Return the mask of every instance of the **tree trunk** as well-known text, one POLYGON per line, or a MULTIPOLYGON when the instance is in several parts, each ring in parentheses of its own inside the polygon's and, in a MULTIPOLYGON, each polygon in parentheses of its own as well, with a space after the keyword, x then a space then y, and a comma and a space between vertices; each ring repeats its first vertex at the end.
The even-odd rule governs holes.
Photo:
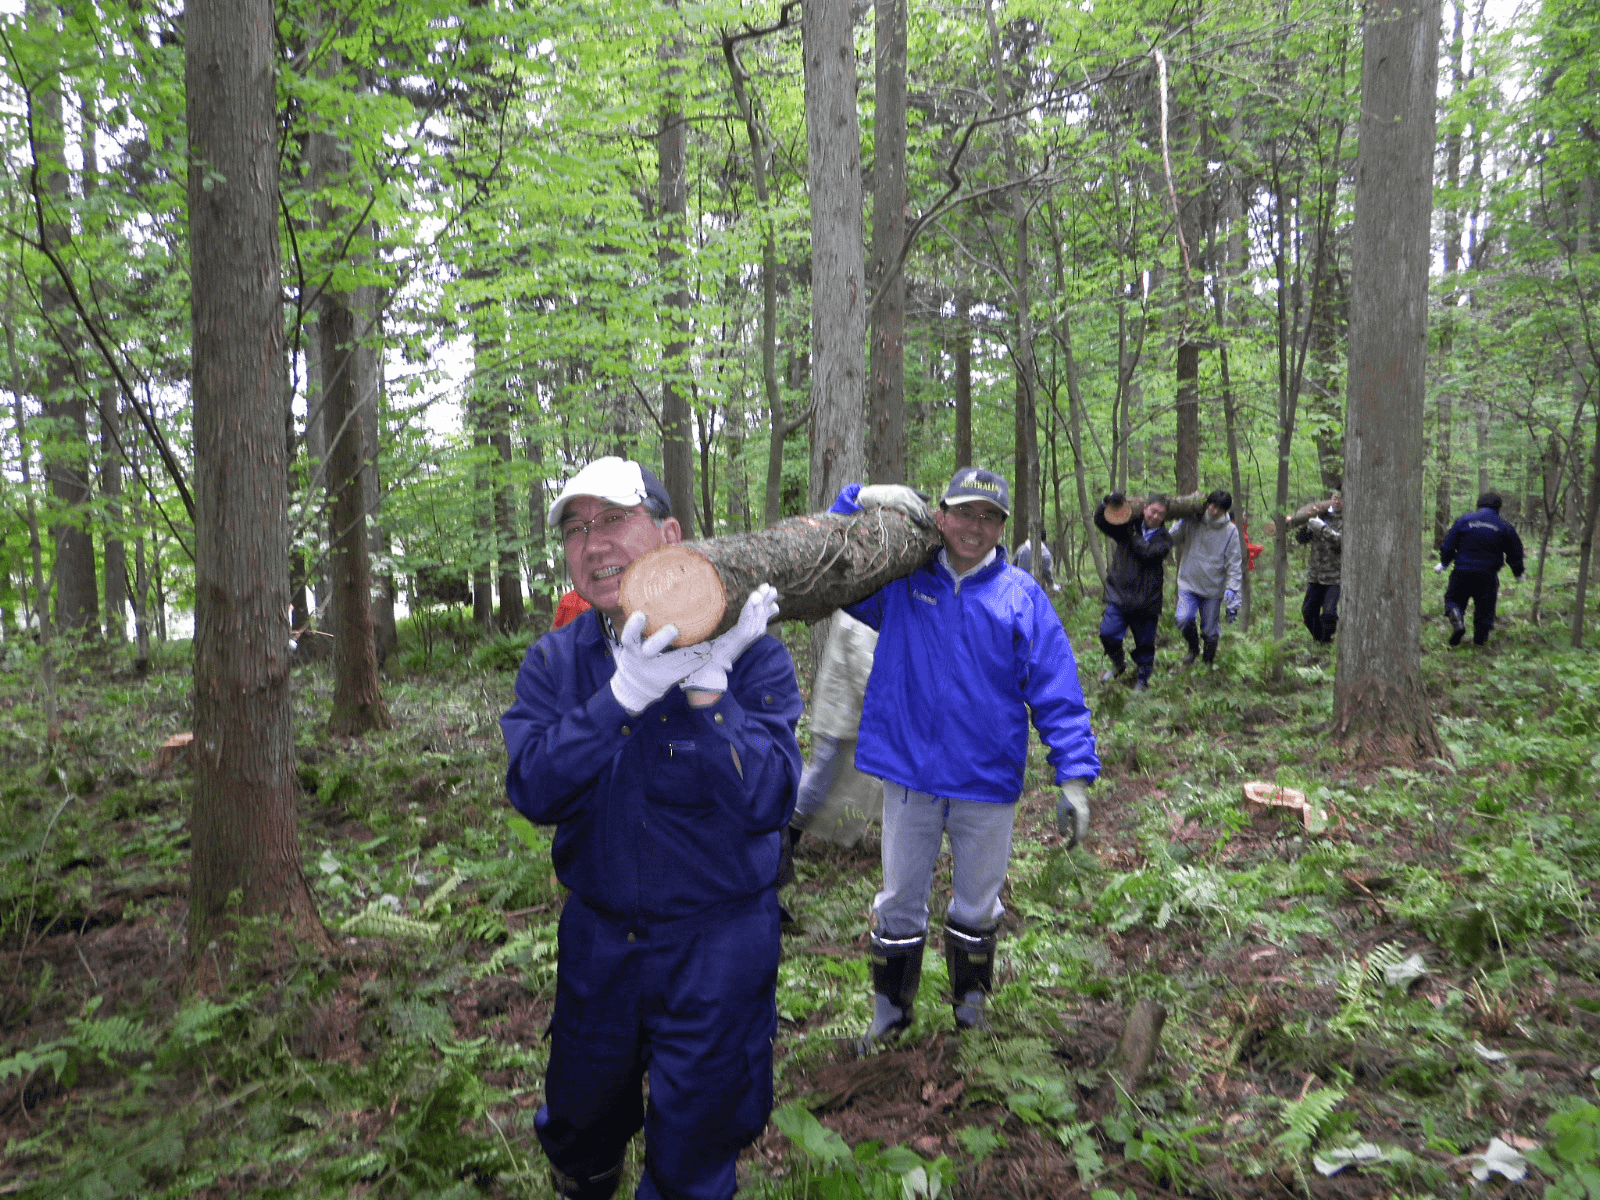
POLYGON ((1200 346, 1193 341, 1185 340, 1176 347, 1176 440, 1175 477, 1176 490, 1179 494, 1189 494, 1199 488, 1199 374, 1200 346))
POLYGON ((492 348, 494 343, 476 321, 474 327, 474 374, 468 397, 467 420, 472 433, 473 453, 472 487, 473 493, 472 513, 476 545, 472 569, 473 621, 481 629, 490 630, 494 623, 493 580, 495 561, 494 538, 494 509, 495 499, 493 459, 497 457, 491 435, 491 409, 497 401, 497 388, 491 377, 500 369, 492 348))
MULTIPOLYGON (((691 406, 683 384, 689 377, 689 292, 684 277, 684 246, 687 235, 687 125, 680 94, 668 92, 661 114, 658 139, 659 243, 658 260, 666 290, 664 319, 665 335, 661 404, 662 482, 686 535, 692 535, 696 510, 691 406)), ((681 75, 684 50, 681 34, 675 32, 665 40, 661 52, 670 86, 681 75)))
POLYGON ((122 431, 120 420, 121 392, 112 386, 101 391, 102 452, 101 463, 101 489, 106 505, 106 533, 104 541, 104 558, 107 637, 113 642, 124 645, 127 640, 126 617, 128 602, 126 550, 123 532, 123 487, 120 442, 122 431))
POLYGON ((536 433, 530 428, 526 435, 526 458, 530 466, 529 496, 530 596, 532 612, 546 627, 552 614, 551 593, 554 588, 555 576, 548 559, 546 522, 547 510, 545 502, 543 475, 544 445, 536 433))
POLYGON ((777 369, 777 249, 775 223, 770 212, 766 176, 768 153, 764 133, 747 88, 747 78, 732 37, 723 37, 723 52, 729 68, 733 97, 744 122, 750 148, 752 188, 762 217, 762 300, 761 341, 763 389, 770 418, 767 468, 763 500, 763 524, 772 525, 782 517, 782 474, 785 439, 809 419, 808 413, 791 421, 786 414, 777 369))
POLYGON ((856 75, 851 0, 810 0, 801 7, 811 232, 812 422, 808 505, 813 511, 827 508, 842 485, 862 479, 865 464, 863 418, 866 298, 859 124, 856 107, 856 75))
POLYGON ((905 483, 906 443, 904 389, 905 279, 898 262, 904 245, 906 192, 906 0, 876 0, 874 163, 874 197, 871 274, 876 300, 871 315, 871 373, 867 393, 868 475, 872 483, 905 483))
POLYGON ((1422 458, 1439 0, 1429 0, 1419 7, 1396 0, 1374 0, 1366 15, 1352 269, 1354 290, 1349 350, 1343 588, 1335 695, 1335 729, 1358 761, 1414 761, 1442 751, 1422 683, 1420 665, 1422 458))
MULTIPOLYGON (((389 536, 382 524, 382 483, 380 468, 384 384, 381 349, 383 345, 382 302, 380 290, 367 285, 354 293, 355 311, 360 335, 354 358, 365 455, 362 471, 363 502, 369 528, 369 559, 387 564, 389 556, 389 536)), ((398 644, 395 610, 396 585, 393 570, 386 567, 374 571, 371 607, 376 657, 380 669, 398 644)))
MULTIPOLYGON (((1439 325, 1439 362, 1437 370, 1435 464, 1436 471, 1432 542, 1436 550, 1441 546, 1452 522, 1452 475, 1453 393, 1455 389, 1454 349, 1457 276, 1460 262, 1461 219, 1459 189, 1462 152, 1461 118, 1452 112, 1450 125, 1445 134, 1445 180, 1449 194, 1443 208, 1443 311, 1439 325)), ((1454 26, 1450 46, 1452 108, 1459 108, 1463 101, 1464 74, 1462 66, 1465 0, 1453 0, 1454 26)))
MULTIPOLYGON (((1039 455, 1037 433, 1035 346, 1031 306, 1031 260, 1028 201, 1023 189, 1019 155, 1011 123, 1002 125, 1002 149, 1011 190, 1011 213, 1015 238, 1011 288, 1015 325, 1014 366, 1016 374, 1015 461, 1012 495, 1013 538, 1043 545, 1043 526, 1039 500, 1039 455)), ((1002 112, 1009 108, 1009 94, 1001 41, 993 6, 985 6, 995 87, 991 111, 1002 112)), ((1031 557, 1035 578, 1043 578, 1042 554, 1031 557)))
POLYGON ((957 313, 955 361, 955 468, 972 466, 972 331, 967 323, 965 311, 957 313))
POLYGON ((873 509, 849 516, 824 512, 787 519, 765 530, 662 548, 636 559, 624 574, 621 593, 624 608, 648 612, 647 635, 669 622, 679 626, 679 644, 690 644, 727 632, 736 623, 746 597, 761 583, 771 583, 781 595, 780 619, 815 623, 839 608, 858 601, 927 563, 942 543, 936 530, 918 525, 892 509, 873 509))
POLYGON ((330 570, 333 586, 333 656, 335 684, 328 731, 339 736, 359 736, 371 730, 391 728, 393 723, 384 700, 379 679, 371 598, 371 575, 363 469, 368 460, 354 360, 358 351, 355 316, 344 293, 324 292, 319 322, 324 370, 324 425, 328 451, 328 489, 330 497, 330 570))
POLYGON ((499 613, 497 622, 502 633, 514 633, 526 624, 526 612, 523 600, 521 570, 520 539, 516 526, 514 496, 512 485, 512 453, 509 407, 503 395, 490 413, 493 424, 492 441, 497 452, 499 477, 494 492, 497 535, 499 613))
POLYGON ((188 925, 190 962, 198 967, 214 962, 209 951, 228 933, 234 916, 280 915, 291 938, 332 951, 301 869, 295 806, 297 785, 289 687, 287 478, 281 420, 285 389, 278 231, 278 135, 274 81, 276 58, 274 12, 268 0, 189 0, 185 25, 192 308, 192 376, 196 512, 196 593, 194 654, 195 794, 191 826, 192 859, 188 925))
MULTIPOLYGON (((45 474, 59 512, 51 532, 55 545, 56 624, 63 630, 98 631, 99 607, 95 555, 88 509, 91 498, 86 399, 73 374, 74 340, 77 324, 64 283, 52 268, 44 269, 39 284, 41 312, 50 330, 45 334, 44 389, 40 406, 48 427, 42 440, 45 474)), ((71 237, 68 172, 64 151, 64 100, 59 73, 46 71, 35 93, 34 113, 37 201, 44 213, 42 236, 56 255, 64 254, 71 237)), ((28 21, 54 28, 58 22, 54 5, 29 4, 28 21)))
MULTIPOLYGON (((126 644, 127 581, 125 544, 123 539, 122 508, 123 487, 121 457, 120 389, 113 383, 99 386, 98 408, 101 430, 100 463, 100 491, 105 504, 103 552, 106 635, 116 644, 126 644)), ((98 120, 93 92, 85 91, 79 96, 83 132, 79 144, 83 158, 82 185, 85 201, 90 202, 99 184, 100 170, 97 151, 98 120)))

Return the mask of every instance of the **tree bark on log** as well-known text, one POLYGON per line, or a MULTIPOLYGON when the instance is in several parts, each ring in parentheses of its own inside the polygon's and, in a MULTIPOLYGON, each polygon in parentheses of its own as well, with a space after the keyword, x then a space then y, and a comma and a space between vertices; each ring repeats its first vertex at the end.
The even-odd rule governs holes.
POLYGON ((648 615, 647 636, 670 622, 679 628, 678 645, 691 645, 732 629, 751 590, 763 583, 771 583, 781 595, 778 619, 812 623, 906 575, 928 562, 940 545, 939 534, 890 509, 873 509, 854 515, 820 513, 787 519, 767 529, 721 538, 662 547, 636 559, 622 576, 621 603, 629 613, 642 610, 648 615))

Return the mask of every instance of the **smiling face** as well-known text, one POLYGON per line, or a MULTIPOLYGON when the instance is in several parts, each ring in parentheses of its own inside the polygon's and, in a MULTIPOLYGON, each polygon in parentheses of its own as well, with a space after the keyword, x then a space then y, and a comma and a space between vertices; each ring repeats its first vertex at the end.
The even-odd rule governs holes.
POLYGON ((609 617, 619 629, 627 617, 620 607, 620 583, 623 570, 639 556, 661 546, 682 542, 681 529, 675 518, 666 518, 658 525, 643 504, 624 508, 598 497, 580 496, 569 499, 563 510, 561 528, 569 571, 579 595, 609 617))
POLYGON ((1166 505, 1160 501, 1151 501, 1144 506, 1143 513, 1143 519, 1147 528, 1154 529, 1163 523, 1166 517, 1166 505))
POLYGON ((997 544, 1003 532, 1006 514, 996 505, 987 501, 979 500, 941 508, 936 517, 936 524, 943 538, 951 567, 960 575, 980 563, 997 544))

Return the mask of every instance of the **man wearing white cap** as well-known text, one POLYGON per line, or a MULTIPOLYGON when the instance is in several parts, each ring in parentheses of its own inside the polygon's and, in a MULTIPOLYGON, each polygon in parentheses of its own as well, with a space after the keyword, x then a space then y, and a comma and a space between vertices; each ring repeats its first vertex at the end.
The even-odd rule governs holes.
MULTIPOLYGON (((1099 775, 1098 757, 1072 649, 1049 598, 1030 575, 1007 563, 1000 540, 1010 508, 1006 479, 985 469, 968 467, 955 472, 934 519, 945 545, 930 563, 845 610, 880 633, 865 695, 856 751, 857 769, 884 779, 882 856, 885 883, 874 901, 870 949, 875 1015, 859 1047, 865 1053, 911 1026, 929 923, 933 871, 946 833, 951 845, 952 893, 942 934, 957 1028, 979 1028, 993 980, 993 965, 1017 801, 1022 791, 1033 718, 1058 787, 1057 823, 1070 848, 1086 835, 1090 816, 1086 789, 1099 775)), ((850 485, 835 503, 834 512, 882 505, 917 514, 922 502, 910 488, 850 485)))
POLYGON ((647 1146, 637 1196, 722 1200, 735 1194, 737 1153, 760 1134, 770 1113, 779 927, 776 878, 782 832, 792 812, 802 762, 794 732, 802 708, 792 662, 782 644, 765 633, 777 609, 776 593, 766 584, 752 592, 733 631, 694 647, 672 648, 675 626, 644 638, 645 613, 626 614, 620 600, 621 574, 635 557, 683 539, 660 480, 638 463, 608 456, 590 463, 567 483, 549 513, 550 528, 559 529, 574 587, 594 607, 530 648, 516 682, 516 701, 501 720, 509 757, 506 793, 531 822, 556 825, 552 855, 557 876, 571 891, 559 919, 557 992, 543 1105, 534 1121, 560 1197, 607 1200, 618 1188, 627 1143, 643 1127, 647 1146), (649 1074, 648 1113, 641 1092, 649 1074))

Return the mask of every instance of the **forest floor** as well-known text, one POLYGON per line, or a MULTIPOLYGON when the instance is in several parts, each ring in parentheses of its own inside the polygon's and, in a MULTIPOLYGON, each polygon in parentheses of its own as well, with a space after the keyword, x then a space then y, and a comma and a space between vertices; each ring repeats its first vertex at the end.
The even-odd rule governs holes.
MULTIPOLYGON (((927 958, 917 1022, 896 1047, 860 1060, 850 1047, 870 1014, 864 923, 880 874, 874 834, 849 850, 803 839, 778 992, 780 1023, 775 1121, 742 1161, 743 1194, 765 1197, 1539 1197, 1555 1178, 1575 1197, 1600 1164, 1600 1049, 1600 805, 1600 654, 1569 651, 1558 614, 1533 627, 1511 591, 1491 649, 1447 648, 1431 585, 1422 666, 1445 754, 1421 766, 1355 768, 1329 735, 1335 658, 1293 628, 1283 643, 1228 630, 1216 672, 1179 672, 1181 645, 1166 626, 1151 693, 1101 685, 1093 603, 1066 612, 1105 765, 1087 846, 1064 850, 1038 746, 1019 814, 989 1033, 955 1037, 936 937, 927 958), (1157 1001, 1168 1014, 1153 1066, 1129 1093, 1108 1082, 1106 1065, 1137 1002, 1157 1001), (1254 779, 1304 790, 1310 815, 1253 811, 1240 789, 1254 779), (1495 1137, 1547 1167, 1472 1179, 1495 1137)), ((323 664, 295 672, 304 866, 340 952, 334 961, 273 956, 274 930, 250 925, 221 987, 190 987, 184 937, 189 779, 183 764, 157 772, 155 748, 190 725, 186 646, 168 645, 143 679, 123 649, 81 648, 61 667, 64 739, 46 746, 34 647, 0 647, 0 1197, 551 1196, 531 1124, 540 1099, 561 892, 548 863, 548 834, 517 819, 503 800, 499 726, 523 643, 446 624, 408 630, 387 688, 398 729, 355 742, 324 734, 332 687, 323 664)), ((947 876, 935 885, 935 923, 948 893, 947 876)), ((1547 590, 1547 614, 1571 594, 1547 590)))

